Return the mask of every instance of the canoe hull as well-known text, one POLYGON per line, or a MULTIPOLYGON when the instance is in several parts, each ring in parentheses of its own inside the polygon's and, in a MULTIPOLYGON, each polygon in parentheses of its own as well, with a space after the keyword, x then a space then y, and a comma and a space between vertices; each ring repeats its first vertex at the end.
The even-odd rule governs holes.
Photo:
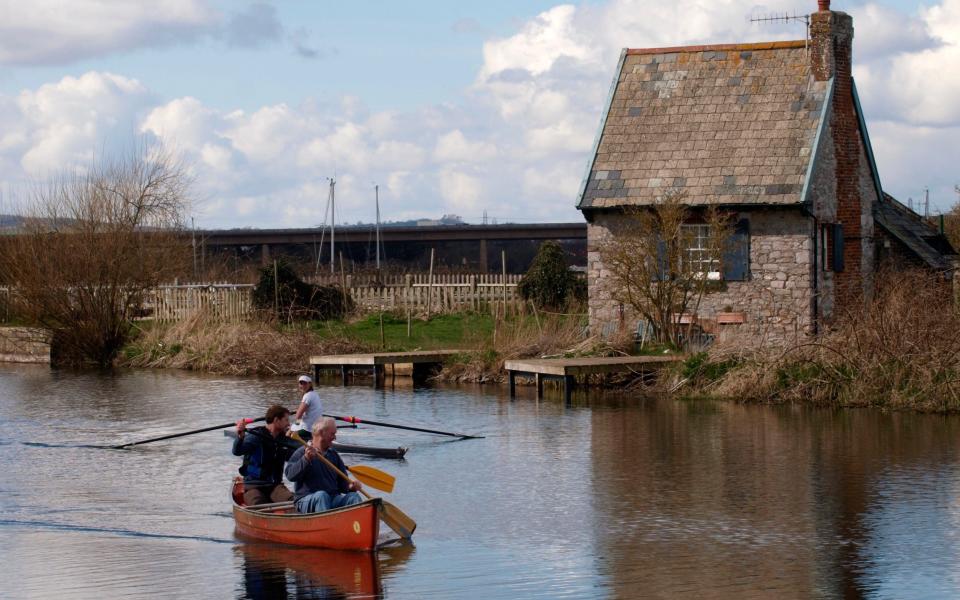
POLYGON ((301 546, 342 550, 369 551, 375 550, 379 533, 379 513, 381 501, 377 498, 351 506, 320 513, 300 514, 291 506, 280 506, 273 510, 252 510, 236 502, 236 496, 232 493, 234 518, 237 532, 243 536, 273 542, 301 546))
POLYGON ((400 447, 394 448, 366 446, 334 442, 333 447, 338 453, 347 454, 356 454, 374 457, 387 458, 403 459, 407 450, 405 447, 400 447))

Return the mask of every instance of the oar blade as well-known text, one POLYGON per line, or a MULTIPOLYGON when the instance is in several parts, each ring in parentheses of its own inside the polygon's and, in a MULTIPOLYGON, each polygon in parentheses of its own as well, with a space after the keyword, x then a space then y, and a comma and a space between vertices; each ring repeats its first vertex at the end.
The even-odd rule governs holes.
POLYGON ((417 526, 415 521, 394 505, 381 498, 380 515, 381 520, 386 524, 403 539, 410 539, 417 526))
POLYGON ((376 468, 364 465, 355 465, 349 467, 349 471, 364 485, 389 493, 393 491, 395 483, 395 477, 390 474, 376 468))

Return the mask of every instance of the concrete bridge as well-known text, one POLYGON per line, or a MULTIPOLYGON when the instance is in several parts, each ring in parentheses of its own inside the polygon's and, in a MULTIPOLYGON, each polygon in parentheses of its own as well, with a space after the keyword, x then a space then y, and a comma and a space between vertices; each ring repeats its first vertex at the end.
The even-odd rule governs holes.
MULTIPOLYGON (((429 261, 430 248, 436 249, 438 265, 475 268, 482 272, 501 269, 501 251, 506 252, 508 272, 524 272, 540 243, 545 240, 555 240, 561 243, 572 258, 573 264, 586 265, 586 223, 568 223, 477 225, 393 226, 381 227, 381 256, 386 260, 420 265, 429 261)), ((197 241, 207 253, 227 253, 255 260, 258 253, 261 264, 267 264, 274 256, 281 255, 310 260, 330 263, 330 231, 319 228, 294 229, 241 229, 196 231, 197 241)), ((374 263, 376 253, 374 227, 370 225, 338 227, 335 232, 335 254, 343 253, 344 259, 354 263, 374 263)))

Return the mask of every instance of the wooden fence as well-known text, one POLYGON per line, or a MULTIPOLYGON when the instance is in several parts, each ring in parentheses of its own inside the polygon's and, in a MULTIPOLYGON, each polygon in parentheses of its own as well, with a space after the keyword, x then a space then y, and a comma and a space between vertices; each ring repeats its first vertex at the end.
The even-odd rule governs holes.
MULTIPOLYGON (((517 285, 522 275, 482 275, 434 274, 432 285, 427 274, 408 274, 378 278, 374 276, 350 275, 344 277, 347 289, 359 312, 365 313, 383 310, 410 311, 415 314, 433 314, 466 311, 506 311, 512 314, 523 310, 523 304, 517 293, 517 285)), ((225 321, 245 319, 252 311, 252 284, 209 283, 211 284, 162 285, 145 301, 146 317, 164 321, 177 321, 184 320, 201 311, 225 321)), ((340 280, 331 275, 306 279, 313 283, 340 286, 340 280)))
POLYGON ((144 302, 145 316, 161 321, 179 321, 186 320, 200 311, 224 321, 242 320, 248 317, 252 309, 252 284, 235 284, 218 283, 214 284, 162 285, 148 295, 144 302))

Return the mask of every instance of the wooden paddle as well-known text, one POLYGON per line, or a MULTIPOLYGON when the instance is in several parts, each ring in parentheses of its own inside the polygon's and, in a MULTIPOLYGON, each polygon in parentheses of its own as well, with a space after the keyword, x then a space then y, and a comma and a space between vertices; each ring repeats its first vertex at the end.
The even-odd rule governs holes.
MULTIPOLYGON (((410 539, 417 525, 415 521, 398 508, 385 500, 381 499, 380 514, 380 518, 392 529, 404 539, 410 539)), ((327 466, 345 480, 350 481, 349 477, 326 458, 322 454, 318 454, 318 458, 324 462, 327 466)), ((295 431, 289 436, 306 446, 307 444, 295 431)), ((372 498, 366 491, 361 488, 359 492, 369 499, 372 498)))
POLYGON ((480 439, 486 437, 459 433, 441 431, 389 423, 374 421, 353 416, 340 416, 324 414, 325 416, 349 423, 357 424, 362 423, 379 426, 429 433, 467 439, 480 439))
POLYGON ((355 476, 363 484, 388 493, 392 493, 396 479, 394 476, 381 470, 365 465, 354 465, 348 467, 349 472, 355 476))

